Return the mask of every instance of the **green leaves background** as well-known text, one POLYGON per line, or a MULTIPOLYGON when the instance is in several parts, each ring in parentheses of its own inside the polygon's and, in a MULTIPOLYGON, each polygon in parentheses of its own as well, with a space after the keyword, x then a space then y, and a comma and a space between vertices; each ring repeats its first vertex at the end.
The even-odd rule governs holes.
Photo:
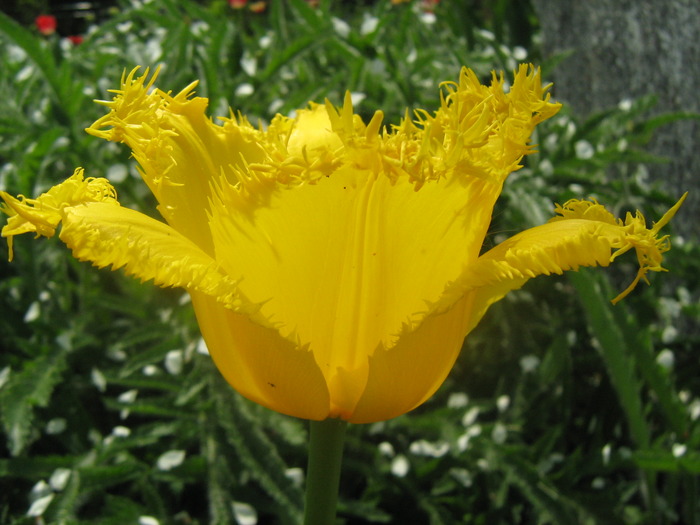
MULTIPOLYGON (((350 428, 341 489, 340 516, 344 523, 518 524, 700 523, 698 500, 700 391, 697 354, 698 245, 693 239, 675 245, 666 262, 671 274, 654 276, 654 287, 639 290, 615 308, 608 303, 635 273, 635 260, 614 269, 536 280, 498 304, 470 337, 453 373, 438 394, 420 409, 392 421, 350 428)), ((155 524, 300 523, 307 436, 306 423, 266 411, 234 394, 212 366, 183 293, 141 285, 117 272, 98 271, 72 259, 59 241, 16 241, 14 264, 0 259, 0 448, 0 524, 155 524)), ((339 104, 347 88, 356 95, 358 111, 369 117, 378 106, 396 123, 408 107, 437 108, 437 82, 455 78, 464 64, 486 79, 492 69, 512 70, 518 61, 538 61, 537 22, 525 1, 441 2, 431 16, 418 3, 322 3, 315 9, 302 0, 271 2, 264 14, 230 10, 226 2, 124 1, 109 20, 90 29, 79 47, 58 37, 44 38, 0 13, 0 187, 13 193, 38 194, 82 165, 89 176, 107 176, 117 184, 122 202, 153 213, 153 204, 125 149, 93 139, 82 131, 104 111, 91 100, 109 98, 124 69, 162 64, 161 86, 183 86, 199 78, 198 93, 211 99, 211 115, 228 115, 228 106, 262 122, 324 97, 339 104)), ((643 148, 656 127, 689 114, 646 118, 654 100, 646 99, 579 121, 565 109, 537 132, 538 151, 510 180, 496 211, 488 244, 549 218, 553 202, 593 195, 619 212, 640 207, 648 218, 658 218, 678 197, 664 195, 653 182, 653 161, 643 148), (609 178, 611 166, 624 176, 609 178)))

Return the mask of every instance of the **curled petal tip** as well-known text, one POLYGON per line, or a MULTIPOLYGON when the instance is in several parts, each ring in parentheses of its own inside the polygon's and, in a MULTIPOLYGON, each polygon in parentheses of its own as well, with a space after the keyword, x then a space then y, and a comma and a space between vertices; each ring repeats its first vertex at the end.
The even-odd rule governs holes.
POLYGON ((676 204, 667 211, 660 220, 654 223, 652 230, 655 232, 657 232, 667 224, 668 224, 675 215, 686 199, 688 195, 688 192, 685 192, 676 203, 676 204))

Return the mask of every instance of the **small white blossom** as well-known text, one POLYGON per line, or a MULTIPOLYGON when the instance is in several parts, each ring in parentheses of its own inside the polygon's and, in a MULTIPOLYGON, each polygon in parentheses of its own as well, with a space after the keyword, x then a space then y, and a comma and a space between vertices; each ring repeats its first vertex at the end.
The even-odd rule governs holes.
POLYGON ((53 418, 47 422, 46 429, 46 433, 50 435, 56 435, 62 433, 67 427, 67 423, 65 418, 53 418))
POLYGON ((237 502, 234 501, 232 505, 233 509, 234 516, 238 524, 239 525, 256 525, 258 521, 257 513, 253 507, 247 503, 237 502))
POLYGON ((343 38, 347 38, 351 31, 351 27, 343 20, 335 17, 331 17, 331 22, 335 31, 339 36, 343 38))
POLYGON ((393 457, 395 454, 394 448, 392 444, 386 441, 381 443, 378 446, 379 452, 384 456, 389 457, 393 457))
POLYGON ((183 350, 171 350, 166 354, 164 364, 166 370, 172 375, 177 375, 181 373, 183 368, 183 350))
POLYGON ((632 107, 632 100, 628 98, 626 98, 621 100, 618 104, 618 108, 623 111, 629 111, 632 107))
POLYGON ((28 511, 27 514, 28 517, 38 517, 42 516, 54 498, 54 493, 47 495, 32 502, 28 511))
POLYGON ((500 423, 496 423, 493 428, 491 435, 491 439, 497 444, 502 444, 506 442, 507 436, 507 429, 504 425, 500 423))
POLYGON ((499 412, 503 412, 507 410, 510 405, 510 397, 507 395, 502 395, 497 398, 496 403, 499 412))
POLYGON ((62 491, 66 486, 70 477, 72 471, 70 469, 62 468, 57 468, 52 474, 49 480, 49 484, 51 488, 55 491, 62 491))
POLYGON ((512 51, 513 57, 515 60, 523 62, 527 57, 527 51, 524 47, 520 46, 515 46, 512 51))
POLYGON ((402 455, 398 455, 393 459, 391 466, 391 471, 393 475, 400 478, 405 477, 410 469, 410 464, 406 457, 402 455))
POLYGON ((663 329, 661 336, 661 341, 666 344, 668 344, 676 340, 678 335, 678 331, 676 327, 672 325, 668 325, 663 329))
POLYGON ((138 393, 138 389, 133 389, 126 391, 121 394, 117 398, 119 402, 124 403, 132 403, 136 400, 138 393))
POLYGON ((587 141, 583 140, 579 140, 574 144, 575 153, 577 158, 585 160, 594 157, 595 151, 591 144, 587 141))
POLYGON ((234 93, 238 97, 243 97, 252 95, 255 91, 253 86, 248 83, 241 83, 236 89, 234 93))
POLYGON ((154 365, 148 365, 144 367, 143 366, 142 372, 145 376, 150 377, 158 374, 160 371, 158 367, 154 365))
POLYGON ((447 406, 454 409, 463 408, 467 406, 469 401, 469 398, 467 394, 462 392, 455 392, 450 395, 447 402, 447 406))
POLYGON ((24 322, 27 323, 34 321, 39 318, 41 313, 40 304, 38 301, 33 301, 30 305, 25 314, 24 318, 24 322))
POLYGON ((206 343, 203 338, 200 338, 197 344, 197 345, 196 349, 197 353, 204 355, 209 355, 209 351, 207 346, 206 343))
POLYGON ((295 486, 301 487, 303 484, 305 475, 304 474, 304 470, 295 466, 294 468, 289 468, 285 470, 284 474, 286 478, 290 479, 295 486))
POLYGON ((675 356, 672 350, 668 348, 661 350, 657 356, 656 361, 661 367, 669 371, 673 369, 675 364, 675 356))
POLYGON ((112 435, 115 437, 128 437, 131 433, 131 432, 130 428, 120 425, 119 426, 115 426, 112 430, 112 435))
POLYGON ((124 164, 120 163, 116 163, 109 166, 106 172, 107 178, 113 183, 118 184, 126 180, 129 174, 128 167, 124 164))
POLYGON ((454 468, 449 471, 451 476, 455 478, 463 487, 468 488, 472 486, 473 482, 473 478, 471 474, 468 470, 461 468, 454 468))
POLYGON ((8 382, 11 374, 11 370, 10 366, 7 366, 0 370, 0 389, 8 382))
POLYGON ((539 357, 532 355, 525 355, 520 360, 520 366, 523 373, 531 373, 535 371, 539 367, 540 361, 539 357))
POLYGON ((412 443, 409 448, 410 452, 415 455, 422 456, 432 457, 436 458, 444 456, 449 450, 449 446, 447 442, 442 442, 432 443, 426 440, 419 440, 412 443))
POLYGON ((377 17, 366 15, 363 20, 360 30, 361 35, 367 35, 373 33, 377 28, 379 23, 379 19, 377 17))
POLYGON ((678 458, 684 455, 687 451, 687 446, 684 444, 677 443, 672 446, 672 453, 674 457, 678 458))
POLYGON ((599 490, 605 488, 606 484, 605 480, 604 479, 600 477, 596 477, 592 482, 591 484, 592 488, 599 490))
POLYGON ((244 53, 244 54, 240 61, 240 64, 244 72, 249 76, 254 77, 256 73, 257 69, 257 60, 252 56, 248 53, 244 53))
POLYGON ((472 407, 465 413, 463 417, 461 422, 463 426, 468 427, 474 424, 478 416, 480 411, 479 407, 472 407))
POLYGON ((184 460, 186 455, 184 450, 171 450, 162 454, 157 460, 156 464, 159 470, 167 471, 177 467, 181 465, 184 460))

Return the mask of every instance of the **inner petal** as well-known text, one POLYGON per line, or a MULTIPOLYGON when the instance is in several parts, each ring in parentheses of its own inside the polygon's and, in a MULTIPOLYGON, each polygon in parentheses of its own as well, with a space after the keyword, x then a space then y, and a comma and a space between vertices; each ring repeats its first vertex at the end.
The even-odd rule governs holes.
POLYGON ((212 205, 211 227, 218 261, 231 277, 240 280, 240 288, 254 302, 264 302, 261 312, 283 336, 309 346, 326 379, 339 415, 352 409, 365 388, 369 358, 378 347, 391 348, 396 342, 396 336, 406 325, 413 326, 427 313, 429 303, 438 300, 447 283, 459 275, 464 264, 477 257, 490 217, 480 207, 492 204, 477 197, 483 186, 481 180, 470 185, 456 179, 435 181, 425 185, 418 191, 405 179, 394 180, 350 167, 345 167, 316 183, 289 188, 278 186, 270 195, 267 205, 245 210, 236 204, 240 199, 229 194, 238 190, 234 187, 221 187, 212 205))

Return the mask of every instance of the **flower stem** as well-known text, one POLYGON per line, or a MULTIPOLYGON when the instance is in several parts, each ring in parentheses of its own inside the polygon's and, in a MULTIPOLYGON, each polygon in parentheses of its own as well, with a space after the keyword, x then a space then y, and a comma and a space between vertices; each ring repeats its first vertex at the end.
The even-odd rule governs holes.
POLYGON ((344 440, 347 423, 336 419, 329 419, 322 421, 310 421, 309 457, 306 480, 305 514, 304 525, 333 525, 335 520, 344 440))

